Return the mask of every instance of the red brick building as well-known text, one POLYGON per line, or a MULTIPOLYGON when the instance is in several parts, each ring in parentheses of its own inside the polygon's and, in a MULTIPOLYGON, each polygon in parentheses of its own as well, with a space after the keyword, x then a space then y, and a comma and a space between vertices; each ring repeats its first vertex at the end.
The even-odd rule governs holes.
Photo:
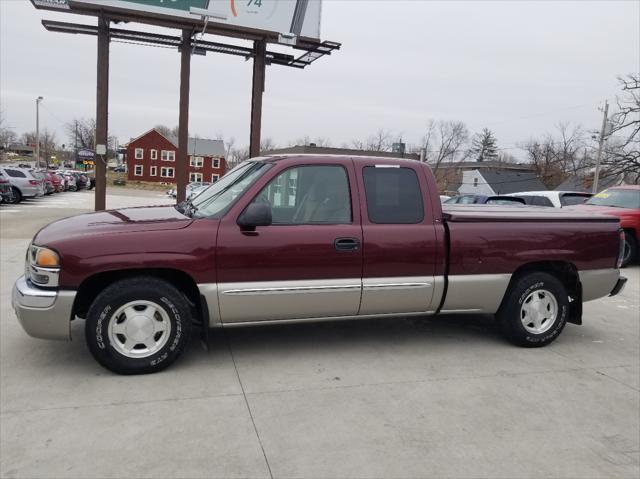
MULTIPOLYGON (((165 137, 156 130, 152 129, 142 135, 130 141, 126 150, 126 156, 128 176, 129 181, 141 181, 175 183, 176 179, 176 160, 178 152, 178 142, 176 137, 165 137)), ((226 169, 224 144, 222 140, 213 140, 197 138, 188 138, 189 182, 195 181, 214 182, 224 174, 226 169)))

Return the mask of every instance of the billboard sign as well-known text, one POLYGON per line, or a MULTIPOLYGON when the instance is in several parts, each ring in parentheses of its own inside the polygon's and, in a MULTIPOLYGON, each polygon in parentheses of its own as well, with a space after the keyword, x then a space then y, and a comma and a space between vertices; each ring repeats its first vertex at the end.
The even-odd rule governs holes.
POLYGON ((84 160, 93 161, 95 158, 95 153, 94 151, 90 149, 83 148, 78 150, 77 155, 79 159, 84 160))
POLYGON ((203 14, 209 16, 209 23, 213 28, 217 23, 227 28, 234 27, 240 31, 254 32, 259 31, 280 34, 288 34, 316 39, 320 39, 320 25, 322 0, 31 0, 35 3, 56 4, 60 9, 62 3, 70 5, 73 14, 73 7, 99 10, 106 13, 110 12, 152 16, 178 22, 187 20, 191 25, 195 21, 200 22, 203 14))

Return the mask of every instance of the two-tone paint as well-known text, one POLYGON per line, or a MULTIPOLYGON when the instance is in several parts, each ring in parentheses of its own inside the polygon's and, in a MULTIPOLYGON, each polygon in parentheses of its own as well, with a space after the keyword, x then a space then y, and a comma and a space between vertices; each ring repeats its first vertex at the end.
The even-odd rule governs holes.
MULTIPOLYGON (((62 258, 58 290, 68 299, 73 292, 75 300, 59 321, 65 323, 77 315, 81 316, 105 282, 128 275, 160 274, 183 289, 203 321, 211 326, 252 324, 268 322, 417 315, 453 312, 496 313, 514 274, 526 267, 561 267, 574 272, 584 301, 607 295, 613 290, 620 275, 616 268, 619 240, 617 219, 527 207, 441 207, 435 179, 428 166, 414 161, 364 157, 297 155, 259 158, 271 166, 219 219, 191 219, 170 206, 132 208, 81 215, 52 223, 35 235, 34 244, 54 249, 62 258), (339 165, 345 169, 349 181, 353 222, 339 225, 271 225, 244 232, 238 225, 238 217, 271 179, 287 169, 304 165, 339 165), (368 217, 362 169, 370 166, 388 166, 414 169, 417 175, 424 202, 424 220, 416 224, 374 224, 368 217), (336 250, 334 242, 342 237, 355 241, 358 247, 348 251, 336 250)), ((68 337, 68 326, 41 330, 30 326, 29 334, 44 337, 68 337)), ((32 297, 31 285, 19 283, 14 291, 14 304, 20 317, 21 295, 32 297)))

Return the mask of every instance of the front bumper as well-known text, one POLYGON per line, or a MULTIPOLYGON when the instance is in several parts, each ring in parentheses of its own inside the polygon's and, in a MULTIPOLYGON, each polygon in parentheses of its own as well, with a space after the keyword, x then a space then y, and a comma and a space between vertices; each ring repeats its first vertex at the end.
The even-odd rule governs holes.
POLYGON ((616 283, 616 284, 613 289, 610 293, 609 296, 614 296, 622 292, 625 286, 627 281, 627 277, 620 277, 616 283))
POLYGON ((12 296, 12 305, 23 329, 31 336, 46 339, 70 340, 70 324, 76 291, 62 290, 47 290, 36 287, 23 276, 18 279, 14 285, 12 296))

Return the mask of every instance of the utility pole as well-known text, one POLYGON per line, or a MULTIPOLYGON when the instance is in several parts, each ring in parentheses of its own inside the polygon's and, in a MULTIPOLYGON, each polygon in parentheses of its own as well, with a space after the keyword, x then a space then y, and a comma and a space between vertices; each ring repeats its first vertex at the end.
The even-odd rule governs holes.
POLYGON ((265 81, 266 49, 266 40, 254 40, 254 50, 255 54, 253 64, 253 74, 252 91, 251 112, 250 147, 250 157, 256 157, 260 155, 261 128, 262 108, 262 104, 265 81))
POLYGON ((36 100, 36 144, 35 149, 36 163, 36 167, 40 167, 40 146, 39 123, 39 105, 43 98, 42 96, 38 96, 36 100))
POLYGON ((592 193, 595 194, 598 192, 598 183, 599 179, 600 167, 602 152, 605 141, 605 134, 607 125, 608 115, 608 111, 609 105, 607 100, 605 100, 605 104, 602 124, 600 133, 598 150, 597 154, 595 171, 594 176, 594 180, 592 189, 592 193))
POLYGON ((95 211, 106 210, 106 150, 108 143, 108 109, 109 87, 109 53, 110 39, 109 35, 110 25, 109 19, 101 16, 98 19, 97 52, 97 72, 96 95, 95 161, 95 178, 96 182, 95 193, 95 211), (104 148, 104 151, 97 151, 104 148))

